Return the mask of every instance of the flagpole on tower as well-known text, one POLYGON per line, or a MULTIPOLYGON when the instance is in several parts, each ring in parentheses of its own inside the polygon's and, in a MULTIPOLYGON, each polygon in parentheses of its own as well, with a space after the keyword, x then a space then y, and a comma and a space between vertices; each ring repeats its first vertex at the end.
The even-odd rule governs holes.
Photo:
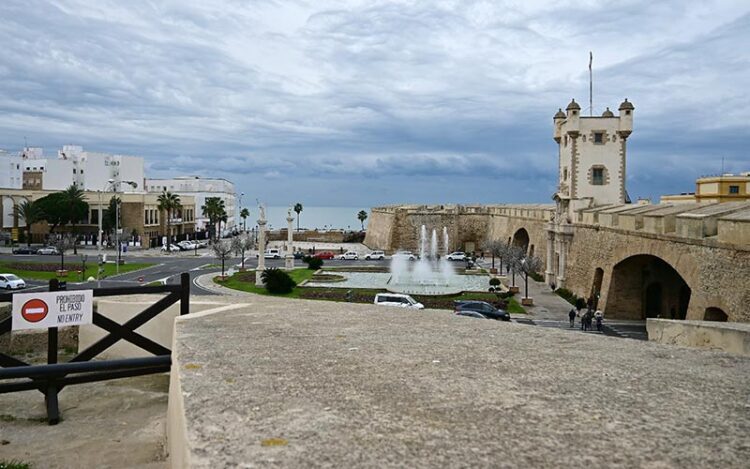
POLYGON ((590 116, 593 116, 593 81, 592 70, 593 54, 590 50, 589 72, 590 78, 590 91, 590 116))

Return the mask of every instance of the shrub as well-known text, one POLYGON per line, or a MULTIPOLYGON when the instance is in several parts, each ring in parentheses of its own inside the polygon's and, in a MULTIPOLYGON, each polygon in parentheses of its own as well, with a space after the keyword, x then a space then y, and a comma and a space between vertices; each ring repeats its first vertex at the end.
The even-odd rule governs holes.
MULTIPOLYGON (((567 289, 563 288, 558 289, 554 292, 571 304, 571 305, 576 306, 579 299, 574 293, 567 289)), ((585 300, 580 298, 583 302, 585 306, 585 300)))
POLYGON ((497 293, 497 295, 500 299, 505 300, 513 297, 514 294, 512 292, 508 291, 505 292, 497 293))
POLYGON ((270 268, 263 271, 261 275, 263 281, 268 292, 274 294, 281 294, 290 293, 296 284, 286 271, 284 271, 277 268, 270 268))
POLYGON ((323 265, 323 261, 322 259, 310 256, 306 256, 303 258, 303 262, 304 262, 308 265, 308 269, 312 270, 316 270, 320 269, 323 265))
POLYGON ((500 285, 501 283, 500 279, 496 277, 494 277, 489 280, 489 284, 494 287, 496 287, 500 285))
POLYGON ((544 280, 544 276, 541 274, 537 272, 531 272, 530 274, 529 272, 529 277, 538 282, 543 282, 544 280))

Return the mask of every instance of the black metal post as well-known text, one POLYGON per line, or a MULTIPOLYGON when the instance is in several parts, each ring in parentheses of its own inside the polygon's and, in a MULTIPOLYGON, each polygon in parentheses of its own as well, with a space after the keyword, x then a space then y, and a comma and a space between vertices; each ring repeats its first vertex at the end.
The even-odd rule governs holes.
MULTIPOLYGON (((52 377, 47 380, 47 386, 45 394, 45 399, 47 411, 48 425, 56 425, 60 421, 58 398, 58 387, 55 379, 52 377)), ((58 360, 58 327, 48 328, 48 351, 47 364, 56 364, 58 360)), ((49 282, 49 291, 54 292, 59 290, 59 279, 51 279, 49 282)))
POLYGON ((180 315, 186 315, 190 312, 189 308, 190 292, 190 276, 188 272, 183 272, 180 277, 181 288, 180 293, 180 315))

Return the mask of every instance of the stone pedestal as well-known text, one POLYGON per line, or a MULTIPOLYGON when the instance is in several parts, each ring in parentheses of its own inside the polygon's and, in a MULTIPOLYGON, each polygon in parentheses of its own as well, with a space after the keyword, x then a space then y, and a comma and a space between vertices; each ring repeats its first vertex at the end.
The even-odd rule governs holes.
POLYGON ((508 288, 509 292, 515 294, 519 292, 519 287, 517 286, 509 286, 508 288))
POLYGON ((289 270, 294 269, 294 258, 293 235, 293 224, 294 218, 289 215, 286 219, 288 223, 288 233, 287 248, 285 258, 285 268, 289 270))
POLYGON ((265 269, 265 259, 266 241, 265 228, 267 221, 263 219, 259 219, 258 222, 259 229, 258 238, 258 249, 259 253, 258 258, 258 266, 256 270, 256 276, 255 285, 261 287, 265 285, 262 279, 262 273, 265 269))
POLYGON ((531 297, 523 297, 521 300, 522 307, 523 306, 532 306, 534 305, 533 298, 531 297))

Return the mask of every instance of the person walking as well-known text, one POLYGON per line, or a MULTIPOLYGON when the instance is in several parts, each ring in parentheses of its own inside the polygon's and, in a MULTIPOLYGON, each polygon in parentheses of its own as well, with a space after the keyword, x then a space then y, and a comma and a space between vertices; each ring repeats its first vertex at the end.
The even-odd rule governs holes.
POLYGON ((575 308, 574 308, 570 310, 569 315, 570 324, 570 328, 574 328, 574 324, 577 313, 575 308))
POLYGON ((603 330, 603 324, 602 326, 603 318, 603 314, 601 310, 597 310, 594 314, 595 321, 596 323, 597 331, 602 332, 603 330))

